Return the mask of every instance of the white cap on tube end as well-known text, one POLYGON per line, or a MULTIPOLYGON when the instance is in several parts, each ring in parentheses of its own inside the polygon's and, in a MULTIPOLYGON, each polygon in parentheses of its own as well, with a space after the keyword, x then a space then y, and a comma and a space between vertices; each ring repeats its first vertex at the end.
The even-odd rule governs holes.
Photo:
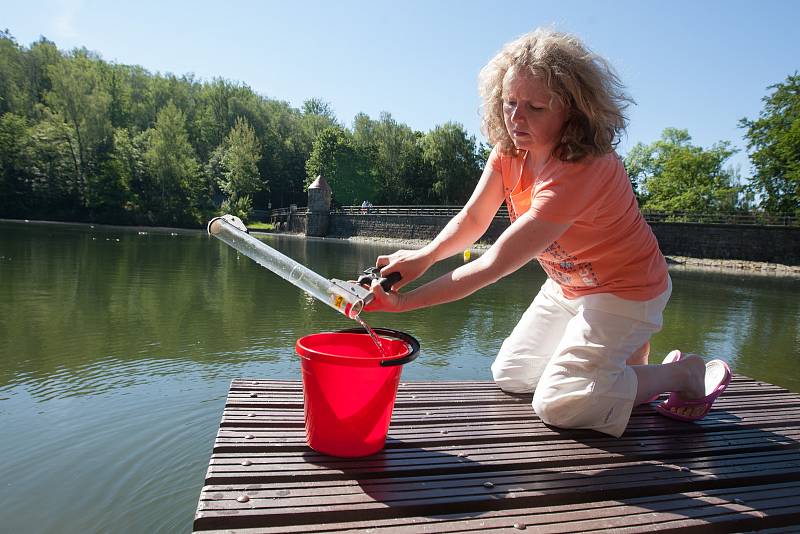
POLYGON ((228 214, 226 214, 219 217, 216 217, 210 220, 207 226, 207 230, 210 235, 219 235, 221 228, 221 221, 223 220, 233 226, 237 229, 246 233, 249 233, 247 228, 241 219, 236 216, 228 214))
POLYGON ((215 217, 208 222, 207 227, 207 231, 209 235, 217 235, 220 231, 221 217, 215 217))

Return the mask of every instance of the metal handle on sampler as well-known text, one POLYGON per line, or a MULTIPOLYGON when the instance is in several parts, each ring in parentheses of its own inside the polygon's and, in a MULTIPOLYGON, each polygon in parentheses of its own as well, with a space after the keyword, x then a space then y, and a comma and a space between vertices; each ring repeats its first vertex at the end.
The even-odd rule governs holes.
POLYGON ((359 276, 357 282, 359 285, 370 286, 373 280, 377 280, 383 289, 388 292, 394 284, 401 280, 403 276, 398 272, 394 272, 385 277, 380 277, 380 268, 376 267, 372 267, 364 270, 362 275, 359 276))

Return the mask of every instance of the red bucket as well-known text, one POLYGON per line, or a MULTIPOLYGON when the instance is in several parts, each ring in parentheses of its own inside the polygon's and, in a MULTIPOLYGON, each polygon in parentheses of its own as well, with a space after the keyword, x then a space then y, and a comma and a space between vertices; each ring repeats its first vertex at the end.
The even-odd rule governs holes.
POLYGON ((296 351, 301 358, 304 398, 305 424, 308 445, 315 450, 330 455, 344 457, 366 456, 378 452, 384 447, 403 364, 415 359, 419 351, 419 341, 407 334, 389 329, 375 328, 385 355, 381 355, 371 337, 361 327, 342 331, 313 334, 299 339, 296 344, 296 351))

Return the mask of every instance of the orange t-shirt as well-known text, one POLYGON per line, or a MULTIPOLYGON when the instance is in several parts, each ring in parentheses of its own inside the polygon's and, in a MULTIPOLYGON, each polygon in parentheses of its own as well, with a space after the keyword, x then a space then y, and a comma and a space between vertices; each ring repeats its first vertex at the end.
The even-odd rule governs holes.
POLYGON ((512 222, 521 214, 531 209, 534 218, 557 223, 569 223, 569 228, 536 258, 549 277, 559 284, 568 299, 595 293, 610 293, 624 299, 640 301, 652 299, 664 292, 668 286, 667 265, 652 231, 641 215, 623 164, 615 153, 594 157, 589 156, 578 162, 565 162, 552 158, 536 178, 525 167, 525 151, 516 156, 503 155, 494 149, 487 163, 502 174, 506 202, 512 222))

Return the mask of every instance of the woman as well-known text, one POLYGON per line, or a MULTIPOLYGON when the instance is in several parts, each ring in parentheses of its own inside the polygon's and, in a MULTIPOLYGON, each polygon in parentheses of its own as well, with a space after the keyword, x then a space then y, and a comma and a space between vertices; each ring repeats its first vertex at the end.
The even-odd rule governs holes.
POLYGON ((398 271, 403 278, 388 293, 373 283, 375 299, 366 311, 406 311, 460 299, 509 274, 536 257, 549 277, 504 344, 492 366, 494 380, 504 390, 517 393, 534 391, 533 409, 545 423, 564 428, 590 428, 615 436, 622 435, 634 406, 668 390, 674 393, 656 408, 665 415, 690 421, 703 417, 731 377, 726 365, 718 359, 706 365, 699 356, 672 351, 662 366, 647 366, 650 337, 662 327, 662 313, 671 293, 671 281, 656 239, 640 213, 628 177, 614 148, 625 126, 624 108, 630 101, 610 66, 574 37, 541 28, 508 44, 482 70, 478 81, 484 106, 482 127, 494 149, 470 200, 430 244, 417 251, 401 250, 376 260, 383 276, 398 271), (501 203, 506 202, 512 223, 482 257, 414 290, 400 293, 396 291, 423 274, 432 264, 462 251, 484 234, 501 203))

